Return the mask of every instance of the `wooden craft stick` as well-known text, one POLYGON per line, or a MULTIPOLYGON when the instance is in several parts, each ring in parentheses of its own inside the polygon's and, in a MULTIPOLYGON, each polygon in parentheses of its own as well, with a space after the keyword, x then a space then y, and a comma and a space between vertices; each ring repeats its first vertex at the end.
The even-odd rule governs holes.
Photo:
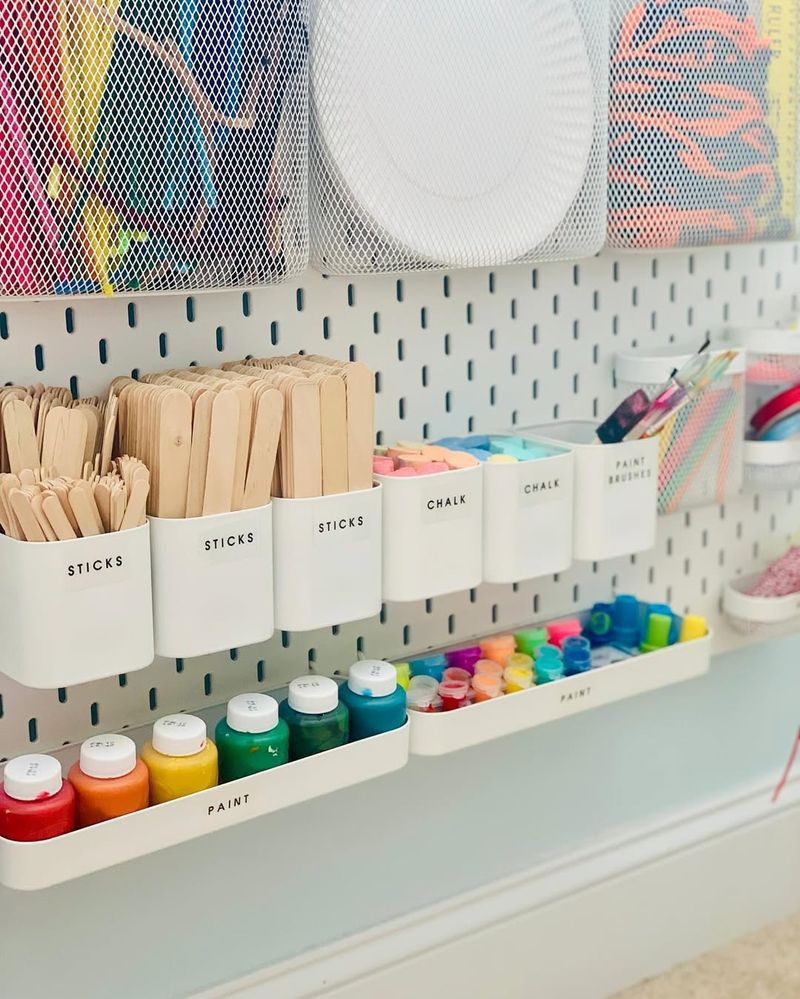
POLYGON ((283 396, 278 390, 270 389, 260 395, 257 405, 255 423, 253 430, 243 503, 243 509, 250 509, 265 505, 269 500, 283 416, 283 396))
POLYGON ((32 410, 20 399, 11 399, 5 404, 2 413, 10 471, 17 474, 21 469, 39 467, 40 461, 32 410))
POLYGON ((53 541, 57 540, 57 536, 49 521, 43 508, 43 497, 41 493, 37 491, 30 499, 30 505, 36 519, 45 536, 46 541, 53 541))
POLYGON ((21 528, 25 540, 31 542, 45 542, 46 538, 35 516, 30 504, 29 498, 19 489, 12 489, 9 494, 10 502, 21 528))
POLYGON ((70 504, 79 527, 81 536, 85 538, 98 535, 103 533, 98 512, 92 506, 93 498, 90 502, 90 494, 87 483, 87 489, 78 488, 77 485, 70 490, 69 495, 70 504))
POLYGON ((129 494, 128 502, 119 529, 122 531, 142 526, 145 522, 146 516, 146 505, 149 488, 149 483, 143 479, 136 479, 129 494))
POLYGON ((216 396, 213 407, 203 508, 203 516, 231 512, 233 491, 239 416, 239 403, 234 392, 223 391, 216 396))
POLYGON ((158 457, 157 461, 158 477, 157 516, 168 518, 181 518, 185 516, 191 447, 192 427, 192 404, 189 396, 178 389, 165 389, 160 397, 158 409, 159 423, 157 441, 158 457))
POLYGON ((59 541, 77 539, 77 534, 66 515, 59 499, 54 493, 48 493, 43 499, 43 510, 59 541))
POLYGON ((205 490, 211 429, 212 411, 216 394, 209 390, 205 390, 197 397, 194 406, 191 449, 185 517, 197 517, 202 515, 205 490))

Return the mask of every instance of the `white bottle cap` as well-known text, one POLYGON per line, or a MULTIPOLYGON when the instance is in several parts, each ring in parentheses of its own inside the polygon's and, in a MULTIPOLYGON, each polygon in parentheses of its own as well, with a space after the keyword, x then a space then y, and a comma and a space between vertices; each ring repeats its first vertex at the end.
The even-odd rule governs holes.
POLYGON ((273 697, 262 693, 246 693, 235 696, 228 702, 226 719, 229 727, 236 731, 244 733, 263 733, 269 731, 277 726, 279 722, 278 703, 273 697))
POLYGON ((41 754, 29 754, 10 760, 5 767, 3 781, 4 791, 11 798, 21 801, 33 801, 48 798, 58 793, 62 787, 62 770, 60 762, 53 757, 41 754))
POLYGON ((397 688, 397 675, 394 666, 383 661, 365 660, 356 663, 350 667, 349 673, 348 686, 353 693, 368 697, 383 697, 391 695, 397 688))
POLYGON ((186 714, 175 714, 166 716, 158 720, 153 726, 152 745, 156 751, 168 756, 183 757, 194 755, 202 751, 206 744, 207 738, 206 724, 203 720, 195 716, 186 714))
POLYGON ((321 676, 309 676, 295 679, 289 684, 288 695, 288 703, 291 708, 303 714, 321 714, 335 710, 338 704, 338 684, 332 678, 321 676))
POLYGON ((132 739, 124 735, 109 734, 90 738, 82 743, 80 751, 80 770, 88 776, 103 779, 110 779, 122 777, 132 772, 136 766, 137 758, 136 746, 132 739))

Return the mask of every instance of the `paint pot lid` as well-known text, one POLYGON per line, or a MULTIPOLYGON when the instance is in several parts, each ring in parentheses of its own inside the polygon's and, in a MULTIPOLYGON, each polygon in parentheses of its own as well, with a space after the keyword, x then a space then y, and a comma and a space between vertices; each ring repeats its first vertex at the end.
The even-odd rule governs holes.
POLYGON ((136 766, 137 754, 135 742, 127 736, 115 734, 106 734, 88 739, 83 742, 80 749, 80 770, 86 775, 94 778, 109 779, 122 777, 132 772, 136 766))
POLYGON ((207 738, 206 723, 199 717, 187 714, 172 714, 159 719, 153 726, 152 745, 156 751, 168 756, 183 757, 194 755, 202 751, 206 744, 207 738))
POLYGON ((366 697, 383 697, 391 695, 397 688, 397 673, 394 666, 383 661, 373 660, 365 660, 356 663, 351 666, 349 671, 348 686, 353 693, 366 697))
POLYGON ((48 798, 58 793, 62 787, 62 770, 60 762, 53 757, 42 754, 27 754, 11 760, 5 766, 3 781, 4 792, 11 798, 21 801, 33 801, 48 798))
POLYGON ((295 679, 289 684, 288 695, 289 706, 296 711, 303 714, 321 714, 335 710, 339 702, 338 685, 332 678, 321 676, 309 676, 295 679))
POLYGON ((278 702, 272 697, 262 693, 245 693, 234 696, 228 703, 226 718, 228 726, 233 730, 244 733, 262 733, 270 731, 279 724, 278 702))

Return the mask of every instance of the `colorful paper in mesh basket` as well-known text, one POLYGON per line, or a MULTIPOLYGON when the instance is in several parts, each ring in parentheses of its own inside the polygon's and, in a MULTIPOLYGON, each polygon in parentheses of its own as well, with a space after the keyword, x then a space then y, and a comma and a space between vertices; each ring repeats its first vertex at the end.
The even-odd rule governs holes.
POLYGON ((738 433, 738 392, 732 387, 708 388, 698 399, 670 419, 659 432, 659 470, 658 507, 660 513, 670 513, 678 510, 698 477, 713 474, 715 478, 713 497, 719 503, 725 498, 731 471, 731 459, 738 433))
POLYGON ((198 286, 198 282, 223 285, 274 279, 284 270, 277 171, 283 103, 304 55, 304 32, 295 0, 75 0, 1 0, 0 5, 0 113, 4 134, 0 149, 0 295, 73 294, 102 291, 198 286))
POLYGON ((794 74, 796 19, 794 0, 780 0, 766 9, 779 8, 782 43, 773 50, 771 39, 760 31, 745 0, 641 0, 627 9, 612 52, 610 101, 609 232, 614 243, 629 246, 663 246, 787 237, 792 232, 794 210, 796 85, 794 74), (776 134, 770 126, 779 116, 782 131, 776 134))

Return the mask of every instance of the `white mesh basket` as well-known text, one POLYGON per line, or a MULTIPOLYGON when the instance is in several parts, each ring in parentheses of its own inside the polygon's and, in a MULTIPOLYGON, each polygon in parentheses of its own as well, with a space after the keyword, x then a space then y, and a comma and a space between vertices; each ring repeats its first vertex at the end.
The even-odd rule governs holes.
POLYGON ((588 255, 601 248, 605 233, 608 20, 606 0, 428 0, 312 0, 310 15, 311 142, 310 149, 311 259, 326 274, 492 265, 588 255))
MULTIPOLYGON (((692 507, 718 503, 741 490, 743 481, 744 391, 744 359, 740 355, 731 364, 726 373, 696 399, 678 411, 659 432, 659 461, 658 512, 665 514, 692 507)), ((689 360, 690 354, 673 351, 658 353, 631 353, 617 355, 616 378, 620 396, 624 397, 641 387, 651 400, 667 380, 673 370, 689 360)))
POLYGON ((798 0, 612 0, 611 66, 609 100, 609 243, 622 248, 673 247, 790 238, 795 230, 797 207, 797 67, 798 0))
POLYGON ((230 287, 272 282, 303 269, 307 259, 307 52, 304 0, 18 0, 3 5, 0 32, 0 115, 4 125, 0 147, 0 296, 37 296, 230 287))

